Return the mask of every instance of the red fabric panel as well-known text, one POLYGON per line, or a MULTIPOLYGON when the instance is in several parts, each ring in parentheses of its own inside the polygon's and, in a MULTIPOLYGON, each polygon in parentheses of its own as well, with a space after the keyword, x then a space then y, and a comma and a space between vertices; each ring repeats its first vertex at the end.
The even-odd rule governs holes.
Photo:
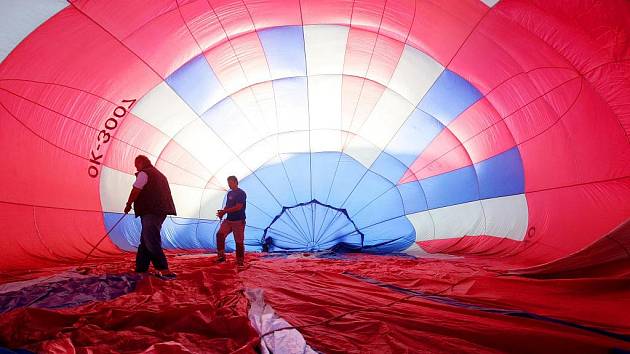
POLYGON ((218 18, 221 26, 228 36, 231 39, 245 33, 251 32, 255 29, 247 8, 242 0, 208 0, 208 2, 211 6, 215 14, 218 18))
POLYGON ((155 165, 158 169, 168 177, 170 183, 203 188, 212 174, 196 159, 186 150, 173 140, 171 140, 162 151, 159 159, 155 165), (177 161, 175 163, 170 161, 177 161))
MULTIPOLYGON (((502 256, 508 255, 518 248, 522 246, 520 241, 510 239, 484 235, 468 236, 456 239, 450 239, 436 240, 417 242, 420 247, 430 253, 440 253, 462 255, 502 256)), ((514 263, 524 262, 520 259, 513 259, 514 263)))
POLYGON ((406 43, 409 37, 415 16, 418 15, 415 8, 417 1, 411 0, 401 0, 397 1, 387 1, 380 27, 380 34, 384 35, 397 41, 402 43, 406 43))
POLYGON ((300 0, 244 0, 253 20, 254 24, 257 29, 260 29, 277 26, 296 25, 301 25, 302 23, 300 8, 300 0))
POLYGON ((377 40, 377 34, 373 32, 350 28, 347 41, 346 50, 344 58, 344 73, 366 74, 369 68, 373 50, 377 40))
POLYGON ((528 236, 525 243, 525 251, 517 253, 516 256, 542 263, 576 252, 604 235, 626 220, 630 214, 630 206, 627 202, 630 197, 630 178, 626 177, 615 181, 592 183, 570 187, 527 193, 529 216, 529 229, 534 228, 534 236, 528 236))
POLYGON ((426 178, 449 172, 473 164, 468 153, 456 136, 447 128, 441 132, 412 164, 407 172, 403 177, 399 183, 403 183, 426 178))
POLYGON ((226 35, 216 14, 210 4, 207 0, 192 1, 187 4, 180 5, 181 15, 188 29, 201 49, 204 50, 213 46, 226 40, 226 35))
MULTIPOLYGON (((243 294, 245 288, 263 288, 266 302, 284 319, 299 330, 313 349, 323 352, 395 352, 409 350, 437 352, 556 352, 605 353, 613 348, 630 349, 628 342, 574 327, 582 325, 622 335, 630 334, 630 323, 617 304, 630 295, 624 276, 603 278, 533 279, 515 276, 496 258, 475 259, 443 256, 413 259, 404 257, 353 255, 341 260, 319 259, 306 254, 293 259, 265 259, 247 254, 248 268, 237 274, 231 254, 227 264, 214 265, 214 257, 169 257, 170 266, 178 275, 177 280, 165 282, 148 276, 141 280, 137 290, 112 300, 59 310, 23 308, 0 315, 0 339, 4 345, 42 351, 56 346, 65 350, 81 350, 88 347, 99 352, 144 351, 152 346, 161 347, 163 352, 204 351, 232 352, 240 348, 245 352, 253 351, 258 339, 247 318, 247 302, 243 294), (566 321, 565 325, 549 321, 491 312, 483 309, 504 309, 566 321)), ((133 261, 133 255, 87 268, 90 274, 121 274, 133 261)), ((24 280, 23 276, 16 274, 15 280, 24 280)))
POLYGON ((431 301, 419 296, 402 300, 406 294, 364 282, 349 274, 371 277, 386 284, 423 292, 427 295, 441 295, 467 303, 479 304, 484 307, 518 309, 579 324, 594 326, 622 333, 630 333, 630 323, 608 299, 615 298, 626 298, 629 294, 621 279, 611 279, 601 282, 582 279, 571 281, 539 281, 520 278, 499 277, 503 272, 489 269, 500 265, 487 259, 479 262, 459 259, 406 259, 389 257, 356 256, 349 260, 301 259, 257 262, 241 275, 246 286, 263 288, 268 302, 280 316, 299 329, 310 346, 322 352, 395 352, 409 350, 435 352, 538 352, 571 351, 603 353, 612 348, 629 348, 627 342, 548 322, 482 312, 431 301), (308 326, 315 323, 323 323, 318 326, 308 326), (592 289, 587 295, 584 289, 592 289))
POLYGON ((344 73, 364 77, 368 77, 384 84, 390 80, 397 66, 404 48, 404 44, 372 32, 360 30, 352 27, 349 31, 345 56, 344 59, 344 73))
POLYGON ((348 25, 350 22, 354 0, 301 0, 300 2, 302 17, 302 22, 304 25, 319 24, 333 24, 348 25))
MULTIPOLYGON (((487 6, 480 1, 474 0, 452 0, 444 1, 433 0, 416 2, 414 11, 413 22, 409 36, 409 44, 428 54, 441 64, 446 66, 464 43, 469 41, 467 37, 474 30, 475 26, 488 10, 487 6)), ((484 49, 479 49, 482 53, 484 49)), ((480 64, 475 61, 475 65, 480 64)))
MULTIPOLYGON (((56 310, 32 308, 20 308, 0 316, 0 341, 6 346, 13 348, 24 348, 37 352, 79 352, 87 350, 100 353, 123 352, 180 353, 254 353, 259 341, 257 332, 251 327, 247 314, 248 304, 243 292, 243 286, 233 269, 226 267, 208 267, 206 257, 186 263, 186 271, 182 271, 177 262, 170 262, 178 274, 177 280, 168 282, 147 275, 139 283, 135 291, 112 300, 87 304, 82 306, 56 310)), ((89 269, 92 274, 115 274, 126 273, 134 258, 130 256, 116 263, 104 264, 89 269)))

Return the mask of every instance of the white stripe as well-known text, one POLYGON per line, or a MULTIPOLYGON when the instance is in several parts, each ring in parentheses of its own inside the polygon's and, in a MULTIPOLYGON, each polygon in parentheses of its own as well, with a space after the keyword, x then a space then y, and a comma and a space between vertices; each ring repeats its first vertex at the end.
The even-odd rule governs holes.
POLYGON ((212 174, 216 173, 224 164, 234 158, 234 154, 216 134, 201 120, 196 120, 189 124, 174 137, 174 140, 205 166, 208 171, 212 174))
POLYGON ((133 114, 155 127, 170 137, 174 137, 178 131, 192 121, 199 118, 193 110, 170 88, 166 82, 162 82, 148 92, 135 106, 132 111, 133 114))
POLYGON ((416 106, 421 99, 426 93, 437 79, 443 70, 443 66, 424 53, 410 46, 406 45, 400 58, 399 63, 392 77, 389 87, 393 90, 400 94, 416 106))
POLYGON ((482 200, 486 221, 486 234, 496 236, 500 236, 519 241, 523 241, 528 225, 528 208, 526 198, 524 194, 482 200))
POLYGON ((110 212, 119 213, 123 212, 126 203, 133 184, 135 180, 135 175, 124 173, 118 170, 112 169, 106 166, 102 166, 100 173, 100 185, 99 183, 102 211, 105 212, 110 212))
POLYGON ((189 218, 193 218, 195 219, 199 217, 199 209, 203 191, 203 189, 192 187, 175 184, 169 184, 176 209, 178 217, 189 218))
POLYGON ((443 239, 456 238, 466 236, 475 236, 484 234, 485 226, 481 204, 478 200, 470 202, 431 210, 429 212, 435 224, 435 239, 443 239))
POLYGON ((307 75, 330 74, 342 74, 347 42, 349 27, 345 26, 327 25, 308 25, 304 27, 305 46, 307 70, 307 75))
POLYGON ((0 12, 2 19, 0 22, 0 63, 11 53, 11 51, 16 47, 32 32, 43 23, 63 9, 68 6, 68 2, 61 0, 2 0, 0 3, 0 12))
POLYGON ((528 224, 528 211, 526 198, 524 194, 501 197, 460 204, 407 215, 409 220, 416 230, 416 241, 425 241, 435 239, 446 239, 482 235, 501 237, 523 241, 528 224))

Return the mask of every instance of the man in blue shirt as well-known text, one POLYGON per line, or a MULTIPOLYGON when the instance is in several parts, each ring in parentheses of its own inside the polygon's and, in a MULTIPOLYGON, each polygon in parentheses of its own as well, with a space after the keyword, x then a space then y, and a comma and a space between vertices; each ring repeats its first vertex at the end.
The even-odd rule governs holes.
POLYGON ((236 257, 238 266, 244 266, 244 231, 246 223, 246 193, 238 187, 238 179, 234 176, 229 176, 227 180, 230 190, 227 194, 227 199, 225 208, 217 211, 217 217, 221 220, 226 213, 227 215, 226 220, 222 221, 219 229, 216 235, 217 251, 218 257, 217 262, 225 262, 225 239, 230 232, 233 233, 236 245, 236 257))

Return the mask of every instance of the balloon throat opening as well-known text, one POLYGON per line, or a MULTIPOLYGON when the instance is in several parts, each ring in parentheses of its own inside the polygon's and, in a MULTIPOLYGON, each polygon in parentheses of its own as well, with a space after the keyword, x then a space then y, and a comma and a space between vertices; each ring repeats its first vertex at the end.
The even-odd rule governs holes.
POLYGON ((364 235, 349 216, 346 210, 322 203, 314 199, 310 201, 290 206, 284 206, 281 211, 264 230, 262 239, 263 251, 272 252, 309 252, 333 250, 360 251, 363 247, 364 235))

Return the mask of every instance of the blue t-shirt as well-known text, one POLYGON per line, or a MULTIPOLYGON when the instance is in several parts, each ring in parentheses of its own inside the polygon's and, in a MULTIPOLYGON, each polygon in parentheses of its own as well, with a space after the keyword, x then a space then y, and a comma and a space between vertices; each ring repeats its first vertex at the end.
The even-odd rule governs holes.
POLYGON ((235 189, 237 190, 232 190, 228 191, 227 196, 227 200, 225 208, 230 208, 234 206, 240 202, 243 206, 239 211, 227 214, 227 220, 231 221, 246 220, 245 208, 246 210, 246 197, 247 197, 245 192, 239 188, 235 189))

